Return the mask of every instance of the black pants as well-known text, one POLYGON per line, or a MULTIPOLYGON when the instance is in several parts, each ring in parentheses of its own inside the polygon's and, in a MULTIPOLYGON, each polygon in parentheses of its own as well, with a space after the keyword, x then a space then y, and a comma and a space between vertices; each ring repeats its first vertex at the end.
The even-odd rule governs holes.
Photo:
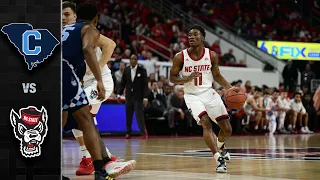
POLYGON ((295 81, 293 80, 288 79, 284 79, 284 88, 290 92, 295 92, 295 81))
POLYGON ((136 113, 136 117, 138 126, 140 130, 140 134, 143 136, 146 135, 145 126, 144 111, 143 100, 136 100, 132 97, 131 97, 127 99, 125 104, 126 106, 126 126, 127 134, 129 134, 130 135, 132 131, 132 123, 134 111, 136 113))

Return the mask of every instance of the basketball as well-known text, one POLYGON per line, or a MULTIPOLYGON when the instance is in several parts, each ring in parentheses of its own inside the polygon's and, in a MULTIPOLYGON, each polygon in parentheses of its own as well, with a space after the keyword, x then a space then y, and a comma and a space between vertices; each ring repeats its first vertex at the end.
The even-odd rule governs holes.
POLYGON ((247 98, 247 97, 243 89, 237 87, 233 87, 233 88, 228 89, 225 94, 225 103, 229 108, 236 109, 242 108, 247 98))

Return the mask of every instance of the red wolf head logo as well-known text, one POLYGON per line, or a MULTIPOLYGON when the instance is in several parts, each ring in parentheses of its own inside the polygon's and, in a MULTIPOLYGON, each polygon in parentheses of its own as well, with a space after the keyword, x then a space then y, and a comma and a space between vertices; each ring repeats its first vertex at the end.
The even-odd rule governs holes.
POLYGON ((20 142, 20 150, 23 156, 27 158, 37 157, 41 155, 41 148, 40 146, 43 142, 47 134, 48 129, 47 122, 48 118, 47 111, 43 106, 40 110, 33 106, 29 106, 26 108, 21 108, 18 115, 12 108, 10 115, 10 120, 13 127, 15 136, 20 142))

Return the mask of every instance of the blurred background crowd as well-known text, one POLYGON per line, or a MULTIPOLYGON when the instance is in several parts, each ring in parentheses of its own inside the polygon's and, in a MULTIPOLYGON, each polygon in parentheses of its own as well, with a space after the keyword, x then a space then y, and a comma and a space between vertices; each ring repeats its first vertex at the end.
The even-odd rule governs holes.
MULTIPOLYGON (((168 14, 160 14, 153 8, 147 7, 148 1, 132 0, 128 1, 122 0, 90 0, 98 5, 100 11, 98 28, 102 34, 116 41, 116 46, 113 56, 114 60, 107 62, 112 72, 115 84, 115 92, 117 92, 124 69, 128 65, 123 59, 130 59, 131 54, 136 54, 139 61, 144 61, 143 65, 147 72, 150 92, 148 98, 149 104, 145 111, 147 129, 150 135, 182 135, 201 134, 201 127, 197 126, 186 106, 183 97, 184 93, 183 86, 171 84, 167 78, 158 74, 159 68, 156 63, 160 61, 167 62, 178 52, 188 47, 188 29, 184 27, 183 18, 173 18, 168 14)), ((174 7, 200 20, 212 28, 219 24, 240 36, 250 41, 265 40, 309 42, 320 43, 319 25, 320 21, 320 0, 314 0, 182 0, 172 0, 171 2, 174 7)), ((248 81, 242 83, 241 79, 230 83, 234 86, 242 87, 249 97, 256 97, 257 89, 261 89, 261 94, 258 98, 263 102, 264 98, 279 93, 279 98, 284 96, 290 99, 294 98, 294 93, 299 92, 301 101, 308 115, 308 126, 311 132, 320 130, 320 111, 313 107, 313 98, 315 91, 311 88, 312 80, 319 78, 319 63, 314 61, 306 61, 286 60, 286 64, 282 72, 282 79, 278 87, 269 87, 265 85, 258 87, 248 81)), ((262 120, 256 129, 244 109, 236 110, 229 109, 234 134, 252 134, 266 133, 265 125, 262 120)), ((205 46, 216 52, 219 56, 219 64, 223 66, 240 67, 246 68, 247 64, 242 58, 234 56, 232 48, 221 49, 220 40, 218 39, 212 42, 205 42, 205 46)), ((276 133, 309 133, 300 131, 300 124, 298 120, 293 131, 284 132, 279 129, 276 133)), ((225 90, 218 87, 214 87, 222 97, 225 90)), ((285 127, 288 131, 289 121, 286 117, 285 127)), ((114 98, 114 94, 110 99, 114 98)))

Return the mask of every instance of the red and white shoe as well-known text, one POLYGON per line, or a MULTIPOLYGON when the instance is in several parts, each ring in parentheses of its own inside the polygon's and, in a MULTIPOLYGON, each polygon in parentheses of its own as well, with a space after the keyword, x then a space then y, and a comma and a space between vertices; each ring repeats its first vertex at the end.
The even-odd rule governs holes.
POLYGON ((111 161, 115 162, 119 160, 114 156, 111 156, 110 158, 110 162, 111 161))
POLYGON ((129 160, 131 161, 122 162, 118 162, 112 161, 108 162, 105 166, 105 169, 109 175, 110 176, 114 178, 115 178, 121 175, 127 174, 133 170, 136 164, 136 161, 134 160, 129 160))
POLYGON ((93 163, 91 158, 89 158, 83 157, 80 163, 80 165, 76 172, 76 175, 89 175, 93 173, 94 172, 94 168, 93 163))

